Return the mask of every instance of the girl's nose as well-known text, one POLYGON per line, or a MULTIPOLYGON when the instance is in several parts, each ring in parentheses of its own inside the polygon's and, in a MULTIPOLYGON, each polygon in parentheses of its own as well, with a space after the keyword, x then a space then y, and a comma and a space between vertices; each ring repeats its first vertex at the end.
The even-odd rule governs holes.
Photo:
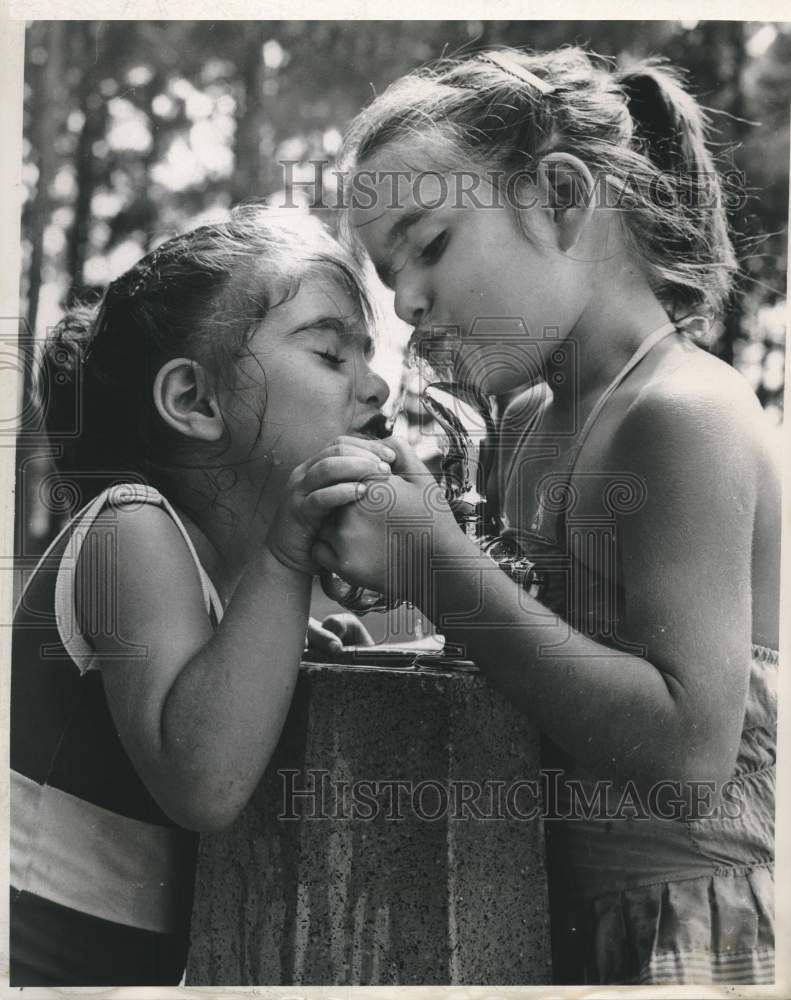
POLYGON ((378 408, 382 407, 390 395, 390 389, 388 384, 383 378, 370 368, 361 373, 358 383, 358 397, 361 402, 374 405, 378 408))
POLYGON ((406 269, 397 275, 394 304, 394 309, 399 318, 413 327, 419 327, 428 313, 430 308, 429 296, 425 287, 419 285, 415 279, 406 274, 406 269))

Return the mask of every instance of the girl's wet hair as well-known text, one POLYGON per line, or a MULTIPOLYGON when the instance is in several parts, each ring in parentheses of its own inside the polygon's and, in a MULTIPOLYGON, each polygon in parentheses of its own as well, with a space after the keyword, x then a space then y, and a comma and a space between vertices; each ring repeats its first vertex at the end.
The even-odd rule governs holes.
POLYGON ((497 50, 457 59, 445 59, 418 69, 395 82, 358 115, 347 133, 343 165, 349 173, 383 148, 410 142, 410 156, 422 148, 426 161, 417 169, 450 170, 470 165, 494 178, 535 174, 536 165, 545 154, 566 152, 584 160, 599 183, 603 179, 610 205, 621 208, 625 232, 657 294, 676 319, 694 312, 715 315, 723 308, 736 266, 722 201, 720 180, 706 144, 707 119, 697 102, 683 89, 678 71, 650 59, 613 73, 606 62, 575 47, 532 55, 518 50, 497 50))
POLYGON ((98 493, 105 485, 134 476, 155 483, 168 477, 179 436, 168 429, 155 408, 152 388, 157 371, 167 360, 184 356, 201 364, 216 385, 235 385, 235 361, 245 354, 249 337, 272 308, 294 296, 305 278, 327 278, 347 290, 364 323, 373 321, 373 308, 359 262, 313 217, 294 214, 278 216, 261 205, 244 205, 235 209, 227 222, 203 226, 164 242, 111 284, 95 308, 78 307, 65 316, 48 337, 37 388, 48 434, 61 451, 56 463, 61 475, 72 473, 88 478, 87 493, 98 493))

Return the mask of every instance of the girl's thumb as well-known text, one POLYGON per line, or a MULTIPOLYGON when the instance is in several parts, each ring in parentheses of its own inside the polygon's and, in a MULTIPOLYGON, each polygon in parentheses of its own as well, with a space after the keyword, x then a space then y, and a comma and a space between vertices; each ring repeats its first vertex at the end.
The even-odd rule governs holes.
POLYGON ((430 470, 418 457, 410 446, 405 443, 402 439, 391 437, 384 440, 384 443, 395 451, 396 459, 391 465, 392 471, 407 481, 425 483, 426 477, 433 478, 430 470))

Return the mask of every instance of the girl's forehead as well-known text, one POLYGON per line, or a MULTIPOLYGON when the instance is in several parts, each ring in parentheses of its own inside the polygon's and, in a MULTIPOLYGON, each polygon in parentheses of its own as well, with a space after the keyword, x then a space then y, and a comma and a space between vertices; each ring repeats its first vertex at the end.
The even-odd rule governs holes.
POLYGON ((352 231, 372 256, 382 256, 393 250, 410 228, 429 213, 445 207, 445 189, 447 185, 440 174, 427 172, 419 173, 408 167, 382 170, 372 167, 359 175, 361 187, 351 195, 349 210, 349 219, 352 231))
POLYGON ((337 265, 331 261, 313 261, 292 255, 292 259, 276 262, 262 260, 255 262, 248 268, 240 267, 231 279, 234 290, 265 304, 266 313, 277 309, 300 308, 306 301, 320 298, 328 302, 332 300, 345 305, 351 303, 351 307, 360 312, 362 289, 355 289, 353 280, 344 274, 339 260, 337 265))
POLYGON ((383 173, 389 171, 410 171, 414 173, 429 171, 447 171, 462 164, 464 159, 447 136, 435 130, 428 130, 423 133, 412 133, 384 143, 372 152, 360 158, 356 170, 375 170, 383 173))
POLYGON ((285 296, 271 308, 268 318, 271 326, 286 332, 294 326, 315 322, 336 321, 339 330, 359 326, 363 321, 361 304, 355 295, 338 279, 319 273, 309 273, 300 278, 296 287, 292 287, 292 294, 285 296))
POLYGON ((298 344, 317 333, 331 333, 359 344, 366 356, 373 355, 373 336, 360 302, 353 293, 333 278, 315 275, 303 278, 293 294, 273 305, 252 335, 248 343, 249 350, 255 355, 276 353, 289 344, 298 344))
POLYGON ((401 206, 395 207, 386 204, 367 207, 352 208, 350 215, 352 229, 374 260, 380 257, 385 257, 395 249, 412 226, 423 218, 427 211, 420 208, 413 198, 405 198, 401 206))
POLYGON ((436 218, 437 214, 470 207, 470 192, 479 189, 486 181, 483 170, 459 157, 450 157, 447 150, 436 150, 432 141, 411 138, 397 148, 387 145, 362 161, 353 175, 349 199, 349 219, 352 230, 372 255, 383 256, 390 252, 411 226, 429 216, 436 218))

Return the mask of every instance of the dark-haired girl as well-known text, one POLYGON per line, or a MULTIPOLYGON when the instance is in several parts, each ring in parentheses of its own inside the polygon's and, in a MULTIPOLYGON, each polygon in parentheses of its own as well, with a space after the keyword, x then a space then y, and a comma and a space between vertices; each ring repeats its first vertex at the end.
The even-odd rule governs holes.
MULTIPOLYGON (((459 532, 448 510, 424 488, 427 471, 403 449, 392 478, 391 525, 434 517, 430 580, 404 573, 401 596, 416 602, 444 634, 538 723, 546 737, 546 763, 558 778, 547 801, 556 975, 563 983, 770 982, 773 977, 773 808, 779 569, 780 487, 777 457, 759 404, 743 377, 701 348, 696 331, 720 314, 735 266, 715 167, 706 145, 703 112, 669 69, 650 63, 615 72, 576 48, 543 54, 491 51, 421 69, 396 82, 357 117, 347 136, 349 227, 395 295, 395 311, 414 328, 413 348, 470 398, 510 402, 497 416, 498 442, 486 489, 501 539, 486 552, 459 532)), ((388 579, 380 514, 353 504, 319 532, 318 561, 357 583, 382 589, 388 579)))
POLYGON ((11 985, 71 986, 177 983, 184 969, 197 833, 228 826, 244 806, 271 756, 289 707, 305 637, 314 564, 310 550, 323 516, 364 493, 371 477, 387 476, 393 454, 368 431, 379 429, 387 385, 370 370, 369 300, 353 257, 309 219, 290 224, 249 207, 220 225, 197 229, 162 245, 109 287, 94 318, 66 318, 49 342, 40 385, 52 442, 60 447, 60 481, 87 501, 46 553, 26 587, 14 620, 11 743, 11 985), (77 435, 65 416, 79 414, 77 435))

